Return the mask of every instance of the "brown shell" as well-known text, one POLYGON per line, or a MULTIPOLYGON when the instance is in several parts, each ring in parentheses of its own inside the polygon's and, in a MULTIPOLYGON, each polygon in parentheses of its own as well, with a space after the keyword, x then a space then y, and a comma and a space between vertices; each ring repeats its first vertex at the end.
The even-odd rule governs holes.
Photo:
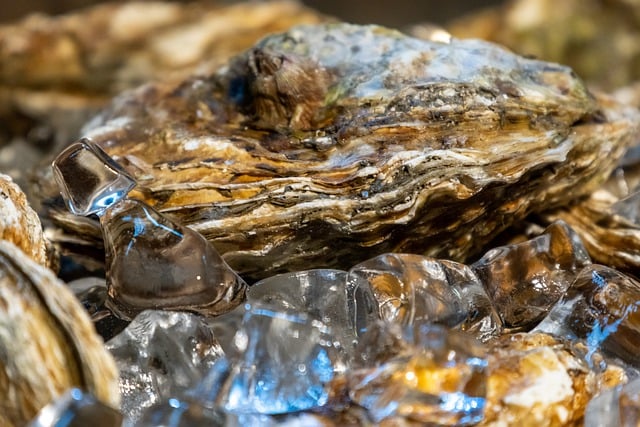
POLYGON ((487 390, 487 407, 484 420, 478 425, 485 426, 503 426, 512 425, 538 427, 578 426, 583 424, 583 417, 586 406, 590 399, 601 390, 627 381, 627 377, 618 366, 610 365, 598 375, 591 370, 575 347, 566 342, 543 333, 525 333, 502 337, 491 344, 487 390))
POLYGON ((48 269, 36 263, 10 242, 0 240, 0 397, 0 426, 22 426, 34 417, 39 410, 71 387, 79 387, 93 393, 101 400, 115 407, 119 406, 118 376, 114 361, 96 332, 85 310, 68 288, 48 269))
POLYGON ((38 263, 42 265, 47 265, 47 245, 39 218, 36 213, 29 205, 25 195, 9 176, 0 174, 0 239, 12 242, 22 250, 25 254, 38 263))
POLYGON ((243 2, 229 5, 224 2, 180 2, 141 1, 105 3, 58 16, 33 14, 18 22, 0 25, 0 145, 4 136, 19 136, 39 143, 39 149, 52 140, 58 144, 49 147, 56 152, 60 143, 76 138, 80 126, 108 102, 111 97, 121 91, 155 79, 180 78, 193 73, 210 71, 230 57, 242 51, 267 34, 285 30, 296 24, 321 22, 328 19, 292 0, 263 2, 243 2))
POLYGON ((500 5, 475 12, 454 20, 446 27, 455 37, 480 38, 497 42, 523 55, 532 55, 539 58, 569 65, 590 84, 603 89, 611 90, 640 79, 640 46, 634 42, 640 35, 640 3, 634 0, 566 0, 559 2, 552 0, 504 0, 500 5))
MULTIPOLYGON (((84 128, 84 135, 93 139, 135 176, 141 185, 134 194, 208 237, 233 268, 249 277, 264 277, 279 271, 306 269, 319 266, 346 268, 382 252, 401 251, 463 261, 480 252, 498 232, 529 214, 561 205, 596 188, 611 171, 638 129, 638 113, 603 96, 593 97, 569 68, 519 57, 495 45, 472 40, 422 41, 382 27, 331 24, 296 28, 284 34, 268 37, 210 77, 187 79, 180 83, 150 84, 116 98, 109 108, 84 128)), ((64 212, 51 213, 58 223, 73 230, 79 222, 64 212)))

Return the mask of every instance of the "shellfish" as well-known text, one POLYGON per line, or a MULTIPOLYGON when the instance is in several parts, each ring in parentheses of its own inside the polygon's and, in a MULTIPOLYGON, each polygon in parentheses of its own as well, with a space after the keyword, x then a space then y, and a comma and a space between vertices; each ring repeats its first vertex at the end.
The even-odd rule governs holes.
POLYGON ((16 185, 10 177, 6 175, 0 174, 0 238, 13 243, 32 259, 42 265, 46 265, 50 262, 47 258, 47 242, 44 236, 41 223, 36 213, 28 203, 27 198, 18 185, 16 185))
MULTIPOLYGON (((638 62, 640 50, 634 41, 640 34, 639 16, 640 2, 624 0, 612 0, 605 3, 598 0, 577 1, 571 0, 559 4, 551 0, 507 0, 498 5, 456 19, 446 27, 454 36, 464 38, 475 37, 499 43, 523 55, 534 55, 539 58, 569 65, 588 83, 603 89, 610 90, 632 83, 640 77, 638 62), (608 64, 617 64, 613 68, 608 64)), ((421 27, 417 26, 416 35, 421 27)))
MULTIPOLYGON (((344 268, 382 252, 401 251, 463 261, 479 253, 497 233, 531 213, 567 204, 569 200, 589 193, 607 177, 638 131, 639 113, 602 95, 592 95, 569 67, 520 57, 494 44, 475 40, 419 40, 382 27, 329 24, 299 27, 266 38, 209 76, 188 78, 178 83, 151 83, 121 95, 83 129, 83 135, 94 139, 141 183, 134 195, 206 236, 239 273, 254 279, 279 272, 320 266, 344 268)), ((49 213, 57 224, 78 235, 80 222, 65 212, 55 208, 49 213)))
POLYGON ((27 181, 21 176, 46 153, 55 153, 70 140, 76 138, 82 125, 108 103, 111 97, 123 90, 154 79, 182 78, 195 72, 204 73, 246 49, 266 34, 286 30, 294 24, 323 22, 327 18, 293 1, 284 0, 263 3, 249 2, 227 5, 217 2, 181 4, 155 1, 144 2, 106 3, 58 16, 33 14, 18 22, 0 25, 0 147, 10 141, 19 153, 14 160, 0 155, 0 168, 22 185, 27 181))
POLYGON ((84 308, 66 286, 51 271, 28 258, 19 248, 7 241, 0 241, 0 395, 4 397, 0 403, 0 425, 23 425, 36 415, 37 411, 71 387, 81 387, 96 394, 102 400, 118 408, 119 394, 115 363, 94 328, 84 308))

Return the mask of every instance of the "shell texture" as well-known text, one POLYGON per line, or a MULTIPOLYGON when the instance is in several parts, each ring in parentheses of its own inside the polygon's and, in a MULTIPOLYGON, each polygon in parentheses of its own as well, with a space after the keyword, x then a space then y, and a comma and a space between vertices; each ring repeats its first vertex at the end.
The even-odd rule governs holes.
MULTIPOLYGON (((476 40, 429 41, 416 39, 383 27, 340 24, 295 27, 284 34, 270 35, 208 77, 192 77, 177 83, 152 83, 118 97, 103 112, 85 126, 82 134, 95 140, 141 183, 134 195, 206 235, 234 269, 252 279, 284 271, 322 266, 344 268, 383 252, 401 251, 463 261, 479 253, 497 233, 529 214, 565 204, 572 198, 589 193, 606 178, 638 130, 638 113, 603 96, 592 95, 568 67, 520 57, 496 45, 476 40)), ((60 210, 50 215, 72 233, 81 224, 60 210)))
POLYGON ((18 248, 10 242, 0 240, 0 397, 0 426, 22 426, 32 419, 40 409, 72 387, 80 387, 93 393, 101 400, 115 407, 119 405, 119 396, 117 374, 115 363, 97 334, 84 308, 70 291, 51 271, 30 259, 18 248))
POLYGON ((47 265, 47 243, 43 233, 42 226, 36 213, 29 204, 25 195, 9 176, 0 174, 0 239, 9 241, 17 246, 32 259, 42 265, 47 265))
POLYGON ((154 1, 109 2, 57 16, 33 14, 17 22, 0 25, 0 148, 9 141, 22 154, 12 161, 0 156, 0 168, 17 179, 48 149, 50 153, 57 153, 65 143, 78 137, 80 127, 108 103, 111 97, 121 91, 155 79, 178 79, 190 74, 209 72, 252 45, 266 34, 285 30, 296 24, 321 22, 328 19, 292 0, 263 2, 220 2, 216 1, 183 3, 154 1), (16 163, 27 167, 16 167, 16 163))
MULTIPOLYGON (((475 37, 499 43, 519 53, 569 65, 590 84, 606 90, 611 90, 638 80, 640 73, 639 61, 640 47, 634 42, 640 34, 640 2, 633 0, 566 0, 561 3, 551 0, 505 0, 497 6, 487 8, 456 19, 446 26, 454 36, 464 38, 475 37)), ((418 36, 422 26, 416 26, 414 32, 418 36)))

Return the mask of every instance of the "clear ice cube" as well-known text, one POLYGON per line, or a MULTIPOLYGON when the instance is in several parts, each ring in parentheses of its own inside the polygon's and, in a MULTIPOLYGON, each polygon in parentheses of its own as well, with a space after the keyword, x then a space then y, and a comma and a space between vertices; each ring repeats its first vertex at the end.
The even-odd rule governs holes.
POLYGON ((115 358, 120 374, 120 389, 122 397, 122 411, 130 420, 137 420, 143 410, 158 402, 175 396, 197 384, 213 365, 223 354, 222 350, 209 327, 202 317, 191 313, 148 310, 139 314, 125 330, 106 343, 107 348, 115 358))
POLYGON ((244 305, 240 305, 233 310, 214 317, 207 317, 205 320, 213 332, 221 346, 226 356, 232 357, 236 354, 238 350, 234 343, 234 338, 236 333, 241 326, 245 311, 244 305))
POLYGON ((335 343, 331 331, 323 322, 300 313, 261 303, 245 304, 245 313, 242 324, 234 339, 234 343, 237 348, 235 357, 218 361, 198 389, 197 395, 206 397, 208 406, 218 406, 229 412, 239 414, 283 414, 321 407, 329 402, 331 383, 338 374, 343 373, 346 368, 341 350, 335 343))
POLYGON ((487 294, 483 285, 470 267, 456 262, 445 260, 439 260, 440 265, 447 278, 447 282, 451 285, 454 290, 459 291, 466 310, 464 320, 459 326, 460 329, 473 335, 479 340, 484 342, 499 335, 502 331, 502 322, 488 295, 487 294))
POLYGON ((587 406, 585 413, 584 422, 584 427, 636 427, 640 425, 640 377, 629 382, 629 383, 611 388, 602 392, 591 400, 587 406))
POLYGON ((69 209, 73 214, 86 216, 92 214, 100 214, 107 208, 121 199, 125 198, 127 194, 136 184, 134 179, 96 144, 85 138, 67 147, 53 162, 54 176, 60 188, 63 198, 69 209))
POLYGON ((587 359, 591 362, 591 355, 598 351, 603 351, 615 356, 636 367, 640 367, 637 344, 640 340, 640 283, 628 276, 608 267, 594 264, 586 267, 580 271, 568 291, 566 296, 555 305, 548 315, 534 330, 553 334, 569 339, 580 339, 585 341, 589 349, 587 359))
POLYGON ((487 396, 487 370, 486 351, 478 341, 462 332, 451 330, 439 325, 403 326, 381 322, 375 324, 363 337, 358 347, 364 356, 347 374, 349 395, 354 402, 368 409, 370 417, 376 422, 395 417, 403 417, 429 425, 452 426, 473 425, 482 420, 487 396))
POLYGON ((558 221, 547 228, 543 234, 525 242, 495 248, 490 250, 479 260, 471 266, 484 285, 505 326, 513 331, 535 326, 564 294, 580 269, 591 261, 584 247, 575 232, 563 222, 558 221))
POLYGON ((27 427, 85 427, 89 425, 93 427, 121 427, 123 418, 119 412, 97 400, 94 396, 79 389, 73 388, 59 397, 53 402, 41 409, 37 416, 29 423, 27 427))
POLYGON ((199 233, 175 223, 143 202, 133 199, 124 199, 109 208, 100 218, 105 246, 107 274, 109 288, 110 306, 125 319, 132 318, 138 313, 146 309, 188 310, 208 315, 217 315, 230 310, 240 304, 244 297, 246 284, 226 263, 211 244, 199 233))
MULTIPOLYGON (((355 265, 349 272, 348 280, 352 288, 361 290, 370 289, 376 299, 380 318, 388 321, 402 324, 437 323, 453 326, 458 325, 465 321, 468 315, 467 304, 462 297, 462 289, 450 273, 450 267, 453 263, 445 265, 434 259, 412 254, 384 254, 355 265)), ((474 276, 470 270, 466 276, 474 276)), ((458 274, 458 278, 466 275, 458 274)))
POLYGON ((347 275, 345 271, 325 269, 317 269, 276 275, 258 282, 250 287, 247 292, 247 301, 252 302, 263 302, 276 307, 281 307, 303 313, 314 319, 320 320, 331 328, 334 338, 338 340, 347 352, 352 352, 357 340, 358 332, 364 330, 369 322, 377 319, 375 308, 376 304, 372 293, 354 292, 347 285, 347 275))

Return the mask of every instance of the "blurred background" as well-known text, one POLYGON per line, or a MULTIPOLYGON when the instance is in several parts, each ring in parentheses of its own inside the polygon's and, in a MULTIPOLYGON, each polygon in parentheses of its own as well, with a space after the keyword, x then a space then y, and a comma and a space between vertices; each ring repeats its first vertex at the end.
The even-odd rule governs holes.
MULTIPOLYGON (((370 0, 307 0, 302 2, 320 11, 337 17, 343 20, 355 23, 373 23, 396 27, 419 22, 429 21, 435 23, 443 23, 459 15, 484 7, 500 3, 498 0, 399 0, 374 2, 370 0)), ((23 0, 14 2, 4 1, 0 11, 0 22, 7 22, 15 20, 31 12, 43 12, 49 14, 56 14, 98 3, 98 0, 23 0)))

